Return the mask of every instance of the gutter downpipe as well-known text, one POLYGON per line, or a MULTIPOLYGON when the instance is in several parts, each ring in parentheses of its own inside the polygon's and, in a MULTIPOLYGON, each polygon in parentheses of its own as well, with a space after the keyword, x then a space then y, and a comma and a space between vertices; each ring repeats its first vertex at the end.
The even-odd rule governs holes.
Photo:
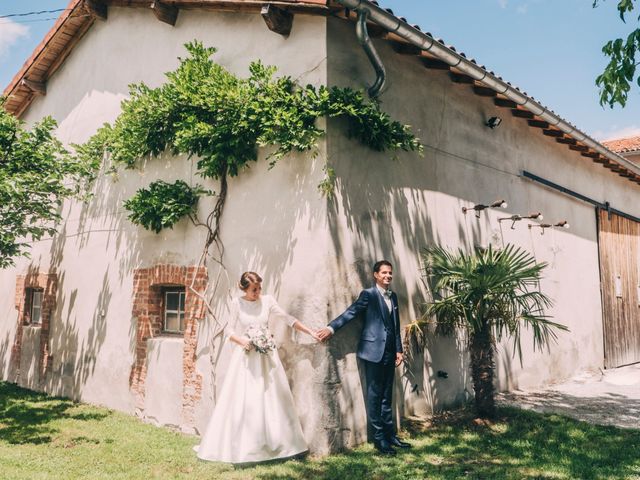
POLYGON ((335 0, 345 7, 357 12, 360 20, 361 12, 366 12, 366 17, 389 32, 397 35, 422 50, 426 51, 475 80, 480 81, 485 85, 516 103, 576 140, 637 175, 640 176, 640 168, 620 155, 615 154, 587 135, 534 100, 481 67, 417 29, 409 25, 390 13, 373 4, 368 0, 335 0))
POLYGON ((378 97, 386 82, 386 70, 379 55, 375 49, 368 33, 367 26, 367 21, 369 13, 367 9, 364 8, 357 11, 358 15, 356 27, 356 33, 358 40, 369 59, 376 73, 376 79, 373 85, 368 90, 369 97, 373 99, 378 97))

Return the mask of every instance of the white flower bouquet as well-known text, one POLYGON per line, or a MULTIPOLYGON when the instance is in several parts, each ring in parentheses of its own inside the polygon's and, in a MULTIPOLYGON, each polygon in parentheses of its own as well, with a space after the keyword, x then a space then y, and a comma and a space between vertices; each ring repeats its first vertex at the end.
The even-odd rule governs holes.
POLYGON ((263 354, 267 354, 272 350, 276 350, 276 345, 273 337, 266 327, 258 326, 251 326, 247 329, 246 334, 256 351, 263 354))

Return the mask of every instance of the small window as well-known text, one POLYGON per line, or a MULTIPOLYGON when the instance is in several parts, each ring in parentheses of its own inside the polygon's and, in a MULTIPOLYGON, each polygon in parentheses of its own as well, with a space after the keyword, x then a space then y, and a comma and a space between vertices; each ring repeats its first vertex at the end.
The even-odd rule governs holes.
POLYGON ((26 306, 26 310, 27 316, 26 323, 35 324, 41 324, 42 310, 43 291, 40 289, 35 289, 31 288, 27 290, 26 306))
POLYGON ((178 287, 164 288, 163 295, 163 302, 164 306, 163 317, 163 331, 169 333, 184 333, 185 305, 185 289, 178 287))

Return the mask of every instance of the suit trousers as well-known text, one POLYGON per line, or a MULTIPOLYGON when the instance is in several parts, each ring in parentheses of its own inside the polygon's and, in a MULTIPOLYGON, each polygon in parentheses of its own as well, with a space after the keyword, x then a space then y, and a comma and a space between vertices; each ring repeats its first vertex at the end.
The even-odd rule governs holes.
POLYGON ((384 439, 389 439, 395 435, 395 427, 393 423, 392 412, 392 398, 395 367, 395 349, 386 348, 381 362, 377 362, 364 361, 367 386, 366 387, 366 397, 367 419, 374 436, 374 440, 378 442, 384 439))

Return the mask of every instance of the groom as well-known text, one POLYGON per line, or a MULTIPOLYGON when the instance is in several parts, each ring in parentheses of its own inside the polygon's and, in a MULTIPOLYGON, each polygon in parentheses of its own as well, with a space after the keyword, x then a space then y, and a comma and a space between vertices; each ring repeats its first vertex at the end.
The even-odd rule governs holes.
POLYGON ((318 332, 321 341, 325 341, 346 324, 361 314, 364 316, 364 323, 356 355, 364 361, 366 381, 366 396, 367 420, 374 433, 374 447, 383 454, 396 454, 393 447, 408 448, 412 445, 398 439, 392 419, 392 397, 395 368, 403 362, 403 356, 396 294, 389 289, 393 274, 391 262, 380 260, 373 267, 373 274, 376 284, 371 288, 363 290, 356 301, 339 316, 318 332))

